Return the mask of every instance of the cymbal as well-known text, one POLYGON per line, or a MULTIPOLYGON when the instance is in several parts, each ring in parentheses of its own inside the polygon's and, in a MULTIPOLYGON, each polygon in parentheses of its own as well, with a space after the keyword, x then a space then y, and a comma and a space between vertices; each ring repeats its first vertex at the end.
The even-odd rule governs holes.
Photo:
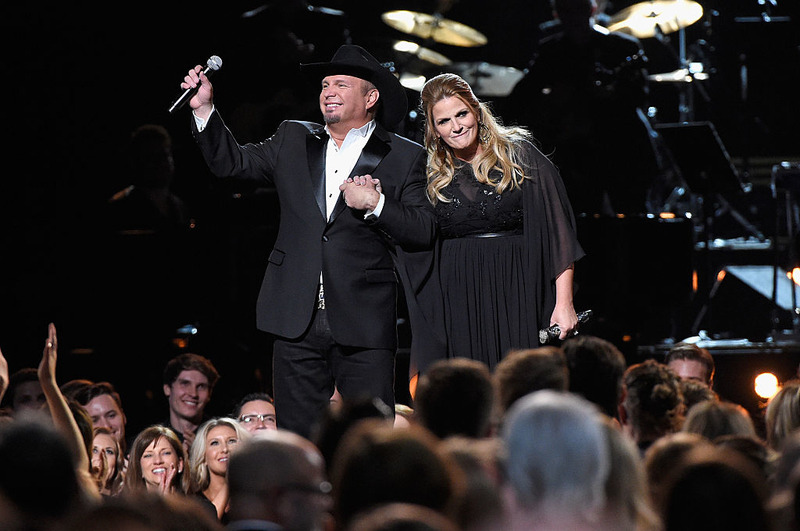
POLYGON ((399 80, 402 86, 408 89, 413 90, 420 93, 427 79, 425 75, 406 72, 402 72, 399 77, 399 80))
POLYGON ((647 75, 648 80, 660 83, 690 83, 696 80, 705 80, 709 77, 707 73, 701 71, 694 71, 688 68, 682 68, 669 72, 647 75))
POLYGON ((703 9, 700 4, 692 0, 650 0, 632 5, 611 17, 608 27, 609 31, 620 31, 628 33, 638 38, 649 38, 657 35, 659 31, 664 34, 672 33, 695 23, 703 16, 703 9))
POLYGON ((469 83, 476 95, 484 97, 501 97, 508 96, 513 90, 516 85, 524 76, 524 72, 513 67, 492 64, 485 62, 460 62, 451 64, 448 71, 459 75, 469 83))
POLYGON ((392 47, 395 51, 412 55, 421 60, 436 66, 442 66, 450 64, 452 61, 447 57, 442 54, 421 46, 411 41, 395 41, 392 47))
POLYGON ((472 47, 484 45, 489 41, 485 35, 466 25, 444 18, 438 14, 433 15, 405 10, 397 10, 383 13, 381 17, 384 22, 391 27, 405 33, 425 39, 430 39, 440 43, 464 47, 472 47))

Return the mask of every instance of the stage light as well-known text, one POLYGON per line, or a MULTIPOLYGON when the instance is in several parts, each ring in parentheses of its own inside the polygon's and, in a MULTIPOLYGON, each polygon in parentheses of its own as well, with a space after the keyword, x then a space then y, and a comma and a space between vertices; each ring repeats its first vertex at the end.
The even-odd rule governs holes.
POLYGON ((754 380, 754 388, 757 395, 763 399, 768 399, 775 395, 780 389, 780 385, 778 379, 774 374, 767 372, 758 375, 754 380))

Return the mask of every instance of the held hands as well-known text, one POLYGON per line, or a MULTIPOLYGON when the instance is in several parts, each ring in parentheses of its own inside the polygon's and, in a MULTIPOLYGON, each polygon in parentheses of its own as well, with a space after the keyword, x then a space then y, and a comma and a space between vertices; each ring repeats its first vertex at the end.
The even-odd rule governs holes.
POLYGON ((203 72, 203 67, 199 64, 189 71, 180 87, 183 89, 196 88, 199 84, 199 88, 195 94, 189 101, 189 106, 194 110, 196 115, 202 119, 207 119, 213 108, 213 87, 207 76, 203 72))
POLYGON ((382 191, 381 185, 379 179, 374 179, 369 175, 364 175, 346 179, 339 188, 342 193, 346 205, 351 208, 357 210, 373 210, 377 207, 382 191))

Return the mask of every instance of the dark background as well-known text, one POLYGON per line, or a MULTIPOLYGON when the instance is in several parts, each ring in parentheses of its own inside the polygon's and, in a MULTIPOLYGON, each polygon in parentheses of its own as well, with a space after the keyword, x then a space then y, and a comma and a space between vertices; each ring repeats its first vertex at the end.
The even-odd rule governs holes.
MULTIPOLYGON (((181 92, 179 84, 187 69, 217 53, 225 63, 215 80, 216 102, 240 141, 256 141, 270 135, 282 118, 317 119, 317 84, 298 75, 299 62, 325 61, 348 39, 369 49, 380 60, 401 60, 390 53, 393 40, 414 40, 456 61, 481 61, 524 69, 541 35, 539 25, 552 19, 545 0, 452 1, 444 15, 485 33, 489 44, 475 48, 458 48, 405 35, 380 22, 381 13, 398 8, 432 13, 441 7, 434 2, 364 2, 331 0, 323 6, 343 10, 346 18, 314 13, 298 2, 221 2, 214 5, 177 2, 139 2, 98 8, 9 4, 3 18, 4 168, 0 193, 0 265, 0 345, 12 371, 38 364, 48 322, 55 322, 60 338, 59 383, 75 377, 112 381, 120 390, 135 427, 160 419, 165 413, 159 378, 165 362, 183 348, 209 356, 223 375, 210 411, 224 414, 243 393, 260 388, 269 391, 269 339, 254 329, 254 302, 274 232, 277 206, 270 189, 212 182, 190 135, 188 110, 169 116, 167 107, 181 92), (196 224, 192 233, 170 243, 173 259, 154 253, 147 242, 133 241, 125 259, 113 253, 103 235, 103 208, 109 197, 129 183, 125 158, 131 130, 146 122, 164 125, 173 136, 177 172, 173 190, 190 204, 196 224), (174 331, 185 324, 194 324, 199 332, 187 339, 174 331), (243 19, 242 13, 265 5, 261 14, 243 19), (142 278, 131 278, 130 266, 133 259, 142 278)), ((697 95, 696 118, 714 123, 733 160, 755 186, 750 196, 730 198, 767 235, 774 233, 774 207, 768 189, 769 169, 776 161, 800 159, 799 107, 800 62, 797 2, 779 0, 771 15, 793 18, 791 22, 741 22, 736 17, 759 17, 764 11, 755 0, 704 1, 705 17, 686 31, 688 41, 711 73, 704 87, 709 99, 697 95), (749 69, 749 93, 743 99, 740 78, 742 64, 749 69)), ((693 293, 689 279, 696 264, 694 227, 604 221, 611 227, 583 220, 582 242, 594 251, 593 271, 580 278, 598 311, 595 329, 633 353, 637 344, 687 332, 703 288, 693 293), (641 271, 657 263, 661 268, 653 277, 641 271), (643 238, 647 245, 629 247, 632 238, 643 238), (622 263, 638 275, 620 275, 622 263)), ((661 121, 675 121, 676 87, 655 85, 650 91, 661 121)), ((673 70, 674 34, 669 43, 643 42, 651 56, 650 72, 673 70)), ((749 236, 741 226, 725 217, 719 224, 725 237, 749 236)), ((404 134, 418 139, 417 125, 409 120, 404 134)), ((612 14, 633 2, 609 4, 605 13, 612 14)), ((408 91, 412 108, 419 94, 408 91)))

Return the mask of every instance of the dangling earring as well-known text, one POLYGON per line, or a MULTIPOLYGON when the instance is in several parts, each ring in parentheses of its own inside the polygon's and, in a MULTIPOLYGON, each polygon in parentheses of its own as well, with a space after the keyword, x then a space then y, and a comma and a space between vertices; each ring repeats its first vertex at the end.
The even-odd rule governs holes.
POLYGON ((479 141, 484 144, 488 142, 490 138, 490 133, 488 128, 482 120, 479 124, 479 141))

